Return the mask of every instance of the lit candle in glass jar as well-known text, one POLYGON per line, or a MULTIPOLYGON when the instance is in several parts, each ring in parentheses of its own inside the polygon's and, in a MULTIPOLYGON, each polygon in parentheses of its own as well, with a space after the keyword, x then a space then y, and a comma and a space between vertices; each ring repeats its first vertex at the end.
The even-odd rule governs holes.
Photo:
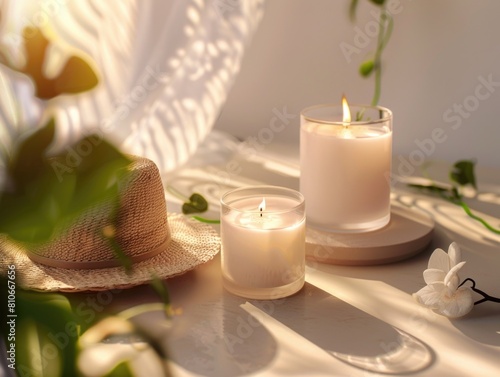
POLYGON ((390 177, 392 150, 392 112, 386 108, 375 106, 348 106, 344 97, 342 106, 324 105, 307 108, 301 112, 300 157, 300 190, 307 202, 307 221, 309 226, 328 231, 355 232, 375 230, 384 226, 390 221, 390 177), (351 113, 356 114, 356 121, 351 121, 351 113))
POLYGON ((287 296, 298 291, 304 285, 305 259, 305 225, 304 200, 302 194, 290 189, 271 186, 258 186, 233 190, 222 196, 221 204, 222 273, 224 285, 230 292, 247 298, 270 299, 287 296))

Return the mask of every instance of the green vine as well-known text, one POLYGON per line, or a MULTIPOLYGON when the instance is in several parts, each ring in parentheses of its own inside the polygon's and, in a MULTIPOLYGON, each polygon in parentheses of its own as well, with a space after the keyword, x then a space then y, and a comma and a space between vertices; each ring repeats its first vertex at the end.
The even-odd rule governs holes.
POLYGON ((475 163, 473 161, 465 160, 461 160, 454 164, 449 176, 452 183, 452 187, 444 187, 434 183, 426 185, 418 184, 409 184, 408 186, 431 193, 439 195, 442 198, 461 207, 468 216, 482 224, 487 229, 496 234, 500 234, 500 229, 496 228, 480 217, 473 213, 469 206, 465 202, 462 194, 460 194, 459 188, 469 185, 476 189, 477 189, 474 167, 475 163))
POLYGON ((209 219, 198 216, 193 216, 194 219, 201 222, 209 224, 220 224, 220 220, 216 219, 209 219))
MULTIPOLYGON (((359 72, 362 77, 367 78, 374 74, 375 81, 374 92, 371 104, 373 106, 378 105, 381 94, 382 60, 382 54, 390 39, 393 29, 394 24, 392 16, 387 10, 385 6, 385 0, 369 0, 373 3, 381 8, 379 22, 379 26, 376 49, 374 53, 373 58, 365 60, 359 67, 359 72)), ((358 0, 351 0, 350 11, 350 17, 352 22, 355 22, 357 8, 358 4, 358 0)))

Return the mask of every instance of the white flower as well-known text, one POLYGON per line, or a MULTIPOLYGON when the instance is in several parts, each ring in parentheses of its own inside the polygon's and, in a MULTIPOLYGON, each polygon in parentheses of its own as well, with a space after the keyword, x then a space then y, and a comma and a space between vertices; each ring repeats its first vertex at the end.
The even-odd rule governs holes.
POLYGON ((428 267, 424 272, 423 276, 427 286, 412 295, 416 301, 442 315, 452 318, 460 317, 468 313, 474 305, 471 288, 465 286, 459 287, 460 281, 458 272, 466 262, 461 260, 461 253, 458 245, 454 242, 449 246, 448 253, 439 248, 434 251, 429 260, 428 267))
POLYGON ((126 343, 116 343, 108 344, 102 342, 108 335, 129 334, 134 331, 132 324, 128 321, 120 317, 107 317, 92 327, 84 333, 80 339, 80 345, 82 350, 78 358, 78 366, 81 373, 87 377, 96 377, 105 375, 112 371, 117 365, 123 362, 127 362, 130 371, 137 377, 164 377, 166 372, 162 361, 159 356, 150 345, 144 342, 126 343))

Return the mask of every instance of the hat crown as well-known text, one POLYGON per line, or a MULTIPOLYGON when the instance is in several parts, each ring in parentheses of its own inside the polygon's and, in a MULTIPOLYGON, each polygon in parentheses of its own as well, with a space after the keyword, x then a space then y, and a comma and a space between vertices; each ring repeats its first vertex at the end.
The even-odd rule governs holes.
POLYGON ((120 266, 120 262, 110 239, 105 237, 103 232, 108 231, 114 232, 114 240, 124 254, 128 256, 133 262, 139 262, 152 257, 165 250, 171 238, 170 229, 168 225, 165 195, 159 171, 155 164, 146 158, 131 156, 132 161, 127 168, 127 172, 119 183, 118 195, 119 205, 114 218, 116 198, 111 197, 107 200, 85 210, 72 225, 62 230, 50 241, 34 248, 29 252, 29 256, 33 261, 53 267, 75 269, 104 268, 120 266))

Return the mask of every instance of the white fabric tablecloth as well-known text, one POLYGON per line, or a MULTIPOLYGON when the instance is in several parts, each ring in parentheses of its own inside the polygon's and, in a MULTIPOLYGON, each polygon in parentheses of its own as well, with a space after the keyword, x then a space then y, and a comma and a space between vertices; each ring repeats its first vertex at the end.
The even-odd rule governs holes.
MULTIPOLYGON (((232 295, 222 289, 219 257, 193 271, 167 281, 175 314, 172 329, 157 333, 169 347, 170 362, 174 376, 291 376, 367 376, 378 375, 377 371, 395 371, 394 376, 413 371, 412 376, 500 376, 500 304, 484 303, 475 307, 465 318, 450 320, 418 305, 410 295, 425 285, 422 275, 432 251, 437 247, 446 249, 453 240, 461 246, 463 257, 467 262, 460 275, 462 280, 468 277, 475 278, 478 287, 493 296, 500 296, 499 274, 500 266, 500 238, 466 216, 462 209, 441 199, 419 194, 398 183, 393 191, 394 200, 403 200, 430 213, 436 223, 432 243, 427 249, 416 256, 401 262, 385 265, 361 267, 339 266, 307 262, 305 287, 296 295, 276 301, 247 300, 232 295)), ((223 136, 215 134, 211 136, 189 165, 165 178, 165 182, 188 196, 193 192, 199 192, 209 199, 210 207, 204 217, 219 218, 219 195, 231 187, 252 184, 272 184, 298 189, 298 148, 272 143, 258 151, 240 147, 223 136)), ((479 196, 469 201, 472 208, 498 227, 500 222, 500 170, 477 167, 479 196)), ((148 286, 134 288, 116 296, 113 306, 118 309, 155 299, 148 286)), ((451 163, 436 162, 430 165, 429 172, 438 179, 445 180, 451 163)), ((167 193, 169 211, 180 211, 181 201, 167 193)), ((152 315, 146 322, 153 330, 156 325, 152 315)))

